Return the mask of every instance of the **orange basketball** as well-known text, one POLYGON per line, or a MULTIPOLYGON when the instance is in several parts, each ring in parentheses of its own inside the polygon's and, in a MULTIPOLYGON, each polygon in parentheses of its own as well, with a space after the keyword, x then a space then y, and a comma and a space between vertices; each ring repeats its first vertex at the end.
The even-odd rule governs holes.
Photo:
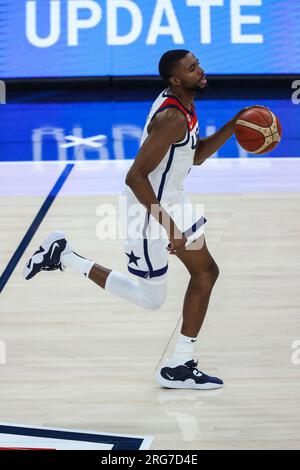
POLYGON ((282 131, 281 125, 279 120, 271 110, 263 108, 253 108, 246 111, 241 114, 235 126, 235 134, 238 142, 246 151, 257 154, 263 154, 269 152, 275 148, 279 143, 281 141, 282 131))

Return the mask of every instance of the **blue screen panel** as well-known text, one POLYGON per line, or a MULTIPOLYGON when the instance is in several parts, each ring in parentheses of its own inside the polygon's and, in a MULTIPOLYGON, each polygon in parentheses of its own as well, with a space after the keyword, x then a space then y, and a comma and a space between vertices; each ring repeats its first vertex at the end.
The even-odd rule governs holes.
MULTIPOLYGON (((0 106, 0 161, 33 161, 114 160, 133 159, 137 154, 146 118, 152 102, 131 102, 115 102, 89 103, 5 105, 0 106), (93 141, 102 144, 98 147, 94 147, 89 144, 93 141), (91 141, 81 140, 91 137, 91 141)), ((282 141, 272 152, 262 155, 251 154, 244 151, 238 144, 234 136, 230 138, 222 148, 218 151, 217 158, 231 158, 300 157, 300 114, 297 106, 289 100, 240 101, 224 100, 197 100, 196 107, 200 128, 200 136, 204 137, 215 132, 236 114, 241 108, 255 104, 261 104, 269 107, 280 119, 283 131, 282 141)))
POLYGON ((167 49, 182 48, 190 50, 198 56, 203 67, 210 74, 300 74, 300 2, 287 0, 97 0, 0 0, 0 77, 66 77, 89 76, 128 76, 157 75, 157 65, 160 57, 167 49))

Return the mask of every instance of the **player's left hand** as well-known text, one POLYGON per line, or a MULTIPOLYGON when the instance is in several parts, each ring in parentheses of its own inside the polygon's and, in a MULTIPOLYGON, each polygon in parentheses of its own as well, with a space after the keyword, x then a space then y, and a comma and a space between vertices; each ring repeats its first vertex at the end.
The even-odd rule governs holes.
POLYGON ((235 125, 241 114, 245 112, 246 111, 256 108, 261 108, 269 110, 270 108, 260 105, 251 105, 253 106, 245 107, 238 112, 233 118, 232 120, 232 124, 235 125))

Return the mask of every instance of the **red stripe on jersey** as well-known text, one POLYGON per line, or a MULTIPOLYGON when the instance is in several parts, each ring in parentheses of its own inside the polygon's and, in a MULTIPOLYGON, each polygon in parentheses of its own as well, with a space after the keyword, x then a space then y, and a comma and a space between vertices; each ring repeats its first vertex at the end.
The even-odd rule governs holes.
POLYGON ((196 114, 194 105, 192 103, 192 111, 188 111, 175 97, 167 97, 162 104, 161 104, 156 112, 159 110, 161 111, 162 110, 169 107, 175 107, 183 113, 186 118, 189 131, 192 131, 195 126, 197 123, 197 116, 196 114))

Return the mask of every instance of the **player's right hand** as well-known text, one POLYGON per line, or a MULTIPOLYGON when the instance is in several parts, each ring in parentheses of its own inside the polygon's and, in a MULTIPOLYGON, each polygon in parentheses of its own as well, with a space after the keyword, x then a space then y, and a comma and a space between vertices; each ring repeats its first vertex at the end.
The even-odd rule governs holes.
POLYGON ((180 238, 174 238, 170 239, 170 242, 167 248, 168 252, 171 254, 176 254, 181 252, 184 251, 187 240, 187 239, 182 233, 180 238))

